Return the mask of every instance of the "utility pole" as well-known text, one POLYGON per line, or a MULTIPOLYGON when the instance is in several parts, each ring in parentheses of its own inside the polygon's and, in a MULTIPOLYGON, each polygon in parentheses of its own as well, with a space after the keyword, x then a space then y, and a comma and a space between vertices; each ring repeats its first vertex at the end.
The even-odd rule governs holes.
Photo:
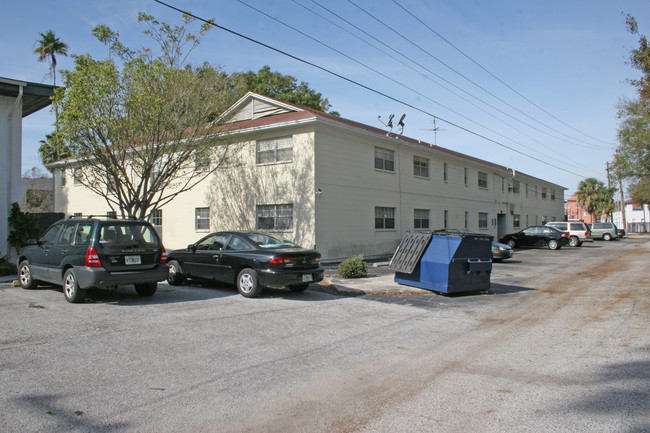
POLYGON ((622 184, 621 177, 618 171, 616 171, 617 180, 618 180, 620 196, 621 200, 622 222, 623 227, 622 227, 627 233, 626 220, 626 206, 624 197, 624 193, 622 184))

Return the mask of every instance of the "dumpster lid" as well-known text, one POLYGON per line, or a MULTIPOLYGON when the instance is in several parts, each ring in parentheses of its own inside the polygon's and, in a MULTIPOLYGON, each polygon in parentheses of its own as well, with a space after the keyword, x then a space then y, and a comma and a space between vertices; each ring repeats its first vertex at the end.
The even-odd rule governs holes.
POLYGON ((412 273, 420 260, 431 240, 433 234, 430 232, 412 232, 408 231, 405 235, 394 254, 389 264, 389 269, 393 271, 407 273, 412 273))
POLYGON ((468 236, 476 237, 480 237, 489 238, 491 241, 494 237, 491 235, 473 232, 468 230, 454 229, 440 229, 438 230, 434 230, 432 233, 436 235, 451 236, 470 237, 468 236))

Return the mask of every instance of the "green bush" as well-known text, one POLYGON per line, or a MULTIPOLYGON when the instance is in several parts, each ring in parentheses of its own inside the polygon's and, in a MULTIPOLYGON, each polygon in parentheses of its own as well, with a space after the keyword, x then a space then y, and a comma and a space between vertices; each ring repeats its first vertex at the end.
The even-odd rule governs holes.
POLYGON ((30 239, 37 239, 40 234, 40 216, 33 214, 20 211, 19 203, 12 203, 8 221, 10 229, 7 241, 15 248, 17 253, 23 246, 27 246, 30 239))
POLYGON ((359 255, 347 259, 341 263, 338 267, 338 273, 341 277, 346 278, 362 278, 367 277, 368 271, 366 263, 363 259, 363 255, 359 255))

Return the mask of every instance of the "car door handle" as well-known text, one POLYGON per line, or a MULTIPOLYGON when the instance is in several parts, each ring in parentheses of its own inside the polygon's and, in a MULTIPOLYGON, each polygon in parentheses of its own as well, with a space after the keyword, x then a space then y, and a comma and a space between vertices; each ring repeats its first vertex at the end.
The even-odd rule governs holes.
POLYGON ((215 258, 220 258, 221 254, 216 254, 211 257, 215 258))
POLYGON ((62 249, 61 252, 63 254, 67 253, 69 250, 67 249, 62 249))

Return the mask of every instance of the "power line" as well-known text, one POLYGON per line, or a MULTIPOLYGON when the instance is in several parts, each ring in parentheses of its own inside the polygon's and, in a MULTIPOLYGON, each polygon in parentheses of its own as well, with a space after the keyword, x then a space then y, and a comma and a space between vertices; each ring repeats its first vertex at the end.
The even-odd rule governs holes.
POLYGON ((591 136, 581 131, 566 123, 543 108, 525 96, 488 70, 456 46, 411 12, 395 0, 392 0, 395 4, 441 39, 469 60, 477 66, 513 92, 532 105, 552 118, 578 133, 596 141, 606 144, 612 144, 591 136))
POLYGON ((447 68, 497 100, 526 117, 543 126, 575 141, 580 141, 594 149, 594 145, 576 139, 560 131, 532 116, 524 112, 496 95, 458 71, 423 48, 372 14, 351 0, 346 0, 351 4, 389 30, 397 35, 415 47, 447 68))
POLYGON ((356 81, 337 73, 317 64, 301 58, 262 42, 225 27, 218 24, 213 20, 207 20, 188 11, 184 11, 161 0, 153 0, 154 2, 200 21, 270 50, 317 69, 378 95, 431 117, 436 118, 456 128, 482 139, 549 166, 573 175, 580 177, 584 176, 522 152, 516 149, 457 124, 435 115, 425 110, 356 81))

